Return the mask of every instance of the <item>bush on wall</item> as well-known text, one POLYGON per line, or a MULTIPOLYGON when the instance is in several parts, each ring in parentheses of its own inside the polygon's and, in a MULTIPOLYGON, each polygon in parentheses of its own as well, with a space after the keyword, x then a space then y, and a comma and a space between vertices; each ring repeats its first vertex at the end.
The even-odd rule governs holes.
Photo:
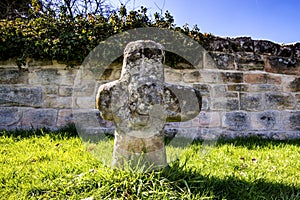
MULTIPOLYGON (((0 22, 0 30, 1 34, 0 45, 0 60, 6 60, 10 58, 16 58, 16 62, 19 67, 26 64, 26 58, 32 58, 40 60, 57 60, 65 63, 71 67, 81 63, 88 53, 102 41, 113 35, 130 29, 142 27, 154 27, 167 28, 181 32, 193 38, 205 47, 210 39, 214 36, 210 34, 202 34, 196 25, 191 31, 187 25, 180 27, 175 27, 173 16, 167 11, 163 16, 157 13, 154 14, 154 20, 151 21, 147 13, 147 8, 143 7, 136 11, 127 12, 125 7, 121 6, 119 11, 112 11, 108 17, 99 14, 95 15, 90 14, 85 17, 78 15, 75 17, 69 15, 65 9, 61 9, 57 18, 50 14, 43 14, 33 18, 2 19, 0 22)), ((173 58, 178 60, 179 58, 173 58)))

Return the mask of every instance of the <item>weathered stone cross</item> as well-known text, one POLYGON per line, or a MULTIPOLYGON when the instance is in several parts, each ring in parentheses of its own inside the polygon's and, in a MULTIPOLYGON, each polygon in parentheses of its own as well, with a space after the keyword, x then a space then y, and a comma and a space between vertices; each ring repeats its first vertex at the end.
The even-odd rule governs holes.
POLYGON ((164 127, 166 122, 176 122, 189 120, 197 116, 201 108, 201 97, 199 92, 190 87, 168 84, 164 82, 164 68, 162 62, 164 58, 164 49, 161 45, 150 40, 140 40, 128 43, 124 51, 124 57, 122 70, 120 79, 100 86, 98 92, 96 99, 97 106, 103 118, 114 122, 115 128, 115 134, 113 158, 113 165, 121 168, 128 164, 131 166, 143 165, 152 169, 157 169, 167 165, 166 153, 164 143, 164 127))

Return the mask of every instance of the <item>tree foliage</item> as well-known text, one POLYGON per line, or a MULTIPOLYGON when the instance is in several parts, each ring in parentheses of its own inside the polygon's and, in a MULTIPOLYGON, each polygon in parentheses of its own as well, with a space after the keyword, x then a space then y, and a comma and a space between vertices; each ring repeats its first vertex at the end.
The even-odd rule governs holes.
POLYGON ((7 19, 13 19, 17 17, 28 16, 30 12, 30 6, 31 0, 1 0, 0 3, 0 18, 2 19, 6 18, 7 19))
POLYGON ((0 5, 0 19, 4 19, 27 18, 35 18, 45 14, 54 17, 60 14, 62 10, 73 18, 76 16, 80 15, 85 17, 89 15, 89 14, 94 15, 100 14, 103 15, 109 15, 112 9, 112 7, 107 0, 1 0, 0 5))
POLYGON ((154 20, 151 20, 147 12, 147 8, 143 7, 137 10, 127 11, 126 7, 122 6, 117 10, 112 9, 105 11, 105 0, 87 0, 83 1, 76 0, 56 1, 44 0, 40 1, 36 0, 32 0, 29 6, 28 16, 1 19, 0 24, 0 60, 6 60, 10 58, 16 58, 18 66, 26 65, 26 58, 42 59, 49 60, 57 60, 65 63, 70 66, 80 64, 90 51, 102 41, 113 35, 130 29, 142 27, 156 27, 172 29, 183 33, 191 37, 205 46, 212 36, 209 34, 202 34, 196 26, 190 30, 188 26, 178 27, 175 26, 173 16, 167 11, 162 15, 158 13, 154 13, 154 20))

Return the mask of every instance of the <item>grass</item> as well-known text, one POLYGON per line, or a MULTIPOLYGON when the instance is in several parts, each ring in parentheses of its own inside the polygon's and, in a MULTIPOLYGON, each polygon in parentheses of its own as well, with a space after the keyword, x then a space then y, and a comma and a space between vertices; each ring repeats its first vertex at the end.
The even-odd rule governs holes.
MULTIPOLYGON (((43 130, 27 131, 22 130, 11 132, 0 132, 0 199, 130 199, 300 199, 300 140, 285 141, 267 140, 253 137, 249 138, 239 138, 232 140, 221 139, 214 145, 204 145, 200 142, 195 142, 185 150, 179 160, 172 163, 165 170, 142 173, 131 170, 124 171, 111 168, 105 165, 86 149, 79 137, 77 137, 74 129, 65 129, 58 132, 51 132, 43 130)), ((103 143, 103 151, 108 150, 107 144, 103 143)), ((171 151, 177 151, 172 146, 171 151)))

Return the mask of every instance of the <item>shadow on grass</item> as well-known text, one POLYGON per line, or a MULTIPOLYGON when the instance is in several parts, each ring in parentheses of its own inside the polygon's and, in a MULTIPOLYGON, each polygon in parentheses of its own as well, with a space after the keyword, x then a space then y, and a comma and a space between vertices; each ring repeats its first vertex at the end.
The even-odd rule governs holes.
POLYGON ((0 131, 0 136, 13 137, 19 139, 34 137, 44 136, 49 135, 51 138, 56 139, 65 138, 78 137, 78 134, 76 128, 74 124, 70 124, 57 130, 52 130, 45 128, 34 129, 34 128, 26 130, 22 129, 17 129, 8 131, 2 130, 4 131, 0 131))
MULTIPOLYGON (((213 199, 296 199, 300 199, 300 186, 297 187, 291 183, 290 185, 279 183, 270 182, 262 178, 250 182, 238 177, 232 175, 222 179, 209 175, 205 176, 193 169, 187 169, 185 164, 174 161, 170 167, 161 172, 161 174, 156 178, 160 179, 165 178, 169 181, 175 190, 181 191, 182 188, 185 191, 190 191, 192 197, 198 194, 201 196, 213 197, 213 199)), ((76 129, 74 125, 70 125, 56 131, 52 131, 45 129, 18 130, 12 131, 1 131, 0 136, 14 137, 17 139, 39 136, 43 136, 48 135, 52 138, 67 138, 78 137, 76 129)), ((229 139, 219 139, 216 143, 217 146, 221 146, 225 144, 231 144, 235 146, 241 146, 252 149, 259 147, 278 146, 287 144, 296 145, 300 145, 300 139, 288 140, 280 140, 264 139, 257 137, 239 137, 241 138, 229 139)), ((195 144, 201 144, 201 141, 194 141, 195 144)), ((86 186, 90 188, 90 184, 86 186)))
MULTIPOLYGON (((42 136, 49 135, 52 139, 59 138, 66 138, 77 137, 79 136, 75 126, 75 124, 69 124, 57 130, 52 130, 45 128, 34 129, 34 128, 27 130, 22 129, 10 130, 11 131, 0 130, 0 136, 4 136, 18 138, 26 138, 36 136, 42 136)), ((300 145, 300 139, 280 140, 272 139, 268 139, 257 136, 251 136, 247 137, 239 137, 232 139, 224 138, 220 138, 216 141, 212 141, 213 145, 221 146, 225 144, 231 144, 235 146, 241 146, 245 147, 249 149, 254 149, 258 147, 278 146, 286 144, 293 145, 300 145)), ((166 136, 165 143, 168 144, 172 141, 173 137, 166 136)), ((192 144, 201 144, 204 142, 200 140, 195 140, 192 144)), ((110 134, 106 134, 107 139, 112 139, 115 137, 110 134)), ((98 140, 97 134, 95 140, 98 140)), ((207 140, 206 143, 210 143, 207 140)), ((91 139, 92 136, 88 138, 91 139)))
POLYGON ((278 183, 271 183, 266 180, 262 179, 258 179, 253 182, 248 182, 244 180, 239 179, 234 176, 229 176, 224 179, 220 179, 212 176, 205 176, 198 173, 191 169, 189 170, 184 169, 184 166, 180 166, 176 161, 173 165, 164 171, 163 170, 163 175, 170 181, 175 183, 177 187, 190 191, 191 194, 195 195, 213 197, 213 199, 280 199, 300 199, 300 188, 293 185, 289 185, 278 183))
POLYGON ((232 139, 220 138, 217 142, 216 144, 217 146, 221 146, 225 144, 231 144, 234 146, 240 146, 245 147, 248 149, 255 149, 258 147, 268 147, 272 146, 291 145, 296 145, 300 146, 300 138, 298 139, 276 140, 278 139, 268 139, 257 136, 250 136, 248 137, 239 137, 232 139))

